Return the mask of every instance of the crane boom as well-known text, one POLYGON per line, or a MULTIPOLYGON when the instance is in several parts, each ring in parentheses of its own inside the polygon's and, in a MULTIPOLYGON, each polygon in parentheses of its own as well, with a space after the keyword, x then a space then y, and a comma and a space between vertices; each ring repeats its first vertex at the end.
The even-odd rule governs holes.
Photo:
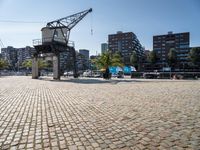
POLYGON ((4 45, 2 41, 1 40, 0 38, 0 44, 1 48, 4 48, 4 45))
MULTIPOLYGON (((58 41, 58 40, 63 42, 67 45, 68 45, 70 33, 71 29, 83 19, 88 13, 92 12, 92 8, 89 9, 75 14, 66 17, 49 22, 47 24, 45 28, 43 28, 43 30, 47 29, 48 30, 52 30, 49 32, 52 32, 52 41, 58 41)), ((43 41, 45 41, 44 38, 43 41)), ((44 32, 46 32, 45 30, 44 32)))
POLYGON ((92 12, 92 8, 89 9, 75 14, 74 14, 63 18, 52 21, 47 23, 47 27, 54 28, 58 28, 63 27, 68 29, 69 30, 70 30, 79 22, 89 13, 92 12))

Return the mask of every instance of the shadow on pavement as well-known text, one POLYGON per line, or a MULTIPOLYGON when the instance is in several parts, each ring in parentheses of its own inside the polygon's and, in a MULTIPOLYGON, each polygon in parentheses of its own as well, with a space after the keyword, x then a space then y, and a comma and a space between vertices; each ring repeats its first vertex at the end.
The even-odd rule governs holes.
POLYGON ((77 79, 73 78, 61 78, 61 80, 54 80, 51 78, 46 78, 44 77, 39 79, 44 81, 59 82, 73 83, 84 84, 110 84, 127 83, 151 83, 168 82, 186 82, 186 80, 170 80, 168 79, 169 80, 163 79, 165 80, 159 79, 121 79, 113 78, 109 80, 107 80, 100 78, 75 78, 77 79))
POLYGON ((129 79, 118 79, 114 78, 109 80, 107 80, 100 78, 75 78, 77 79, 73 78, 61 78, 61 80, 54 80, 51 78, 42 77, 42 78, 40 77, 39 79, 44 81, 59 82, 73 83, 84 84, 107 84, 105 83, 112 84, 116 84, 122 82, 129 82, 127 83, 134 82, 144 82, 144 81, 129 79))
POLYGON ((72 83, 87 84, 118 84, 120 82, 134 82, 134 80, 118 80, 112 79, 108 80, 100 79, 89 78, 85 79, 82 78, 78 79, 70 79, 54 80, 50 80, 53 82, 68 82, 72 83))

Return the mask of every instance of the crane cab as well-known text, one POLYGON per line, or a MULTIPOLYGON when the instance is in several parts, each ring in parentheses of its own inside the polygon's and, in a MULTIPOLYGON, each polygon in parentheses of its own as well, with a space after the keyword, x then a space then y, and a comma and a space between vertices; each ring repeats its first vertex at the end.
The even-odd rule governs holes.
POLYGON ((41 29, 42 35, 42 44, 54 42, 63 43, 61 44, 66 44, 67 42, 66 43, 67 33, 67 28, 57 28, 45 27, 41 29))

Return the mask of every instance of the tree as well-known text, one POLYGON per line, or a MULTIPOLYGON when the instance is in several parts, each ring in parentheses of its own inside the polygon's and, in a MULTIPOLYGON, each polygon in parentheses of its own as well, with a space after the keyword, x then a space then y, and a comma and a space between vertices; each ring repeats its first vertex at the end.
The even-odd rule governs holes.
POLYGON ((197 48, 192 48, 189 53, 189 58, 194 65, 196 65, 200 64, 200 47, 195 47, 197 48))
POLYGON ((137 68, 138 66, 139 61, 137 56, 136 51, 135 53, 134 51, 130 57, 130 61, 131 65, 132 65, 137 68))
POLYGON ((148 60, 151 64, 155 64, 157 60, 157 56, 155 51, 151 51, 147 59, 148 59, 148 60))
POLYGON ((51 60, 47 60, 46 63, 46 67, 48 70, 52 70, 53 66, 53 61, 51 60))
POLYGON ((90 67, 92 67, 89 69, 93 70, 97 70, 98 69, 97 66, 97 62, 96 64, 97 59, 91 59, 90 63, 90 67))
MULTIPOLYGON (((39 59, 38 62, 38 68, 41 69, 46 69, 47 68, 49 64, 44 60, 39 59)), ((25 60, 22 64, 22 66, 28 68, 28 69, 32 68, 32 60, 25 60)))
POLYGON ((117 66, 122 67, 123 65, 121 55, 117 52, 113 54, 112 57, 112 66, 117 66))
POLYGON ((0 59, 0 69, 4 69, 8 67, 9 66, 7 61, 2 59, 0 59))
POLYGON ((98 58, 97 58, 95 62, 97 66, 99 69, 103 69, 105 70, 104 74, 104 78, 107 79, 111 78, 110 77, 109 67, 112 66, 123 66, 122 60, 120 54, 116 53, 112 55, 110 52, 106 52, 104 53, 98 58))
POLYGON ((168 63, 170 67, 173 67, 177 61, 177 53, 175 49, 173 48, 171 48, 168 54, 168 63))
POLYGON ((25 60, 22 64, 22 66, 28 69, 30 69, 32 66, 32 60, 25 60))
POLYGON ((38 68, 41 69, 46 69, 48 66, 47 62, 45 60, 41 60, 41 58, 38 62, 38 68))

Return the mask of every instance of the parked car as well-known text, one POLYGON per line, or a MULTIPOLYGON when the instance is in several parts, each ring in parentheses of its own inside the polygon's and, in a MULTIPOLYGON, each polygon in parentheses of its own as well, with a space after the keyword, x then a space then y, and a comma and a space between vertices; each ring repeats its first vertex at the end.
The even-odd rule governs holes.
POLYGON ((160 77, 160 74, 158 73, 144 73, 143 76, 143 78, 148 79, 156 79, 160 77))
POLYGON ((83 72, 83 77, 92 77, 93 72, 90 70, 85 70, 87 71, 83 72))
POLYGON ((63 76, 64 74, 64 77, 68 76, 66 77, 71 76, 73 76, 73 72, 71 71, 67 72, 64 72, 63 76))
POLYGON ((120 78, 124 78, 124 75, 123 71, 120 71, 117 73, 112 74, 112 77, 120 78))
POLYGON ((102 72, 100 71, 93 71, 93 73, 92 77, 97 78, 103 77, 102 76, 102 72))

